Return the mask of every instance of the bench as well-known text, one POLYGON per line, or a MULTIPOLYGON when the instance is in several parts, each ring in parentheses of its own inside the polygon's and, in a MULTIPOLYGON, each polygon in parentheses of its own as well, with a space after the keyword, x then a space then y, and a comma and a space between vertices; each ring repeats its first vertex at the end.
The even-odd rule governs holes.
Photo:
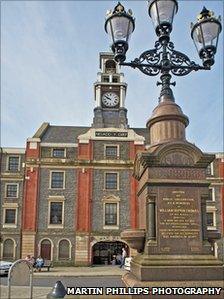
POLYGON ((53 267, 53 265, 52 261, 48 260, 46 260, 45 259, 44 264, 42 268, 47 268, 48 273, 49 272, 51 267, 53 267))

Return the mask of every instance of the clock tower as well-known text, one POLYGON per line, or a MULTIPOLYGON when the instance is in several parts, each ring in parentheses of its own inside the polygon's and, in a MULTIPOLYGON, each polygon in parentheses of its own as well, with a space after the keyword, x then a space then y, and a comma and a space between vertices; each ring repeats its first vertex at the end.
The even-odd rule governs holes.
POLYGON ((120 72, 120 68, 118 64, 113 60, 113 53, 103 52, 100 55, 100 71, 98 74, 97 82, 95 82, 94 86, 95 102, 94 115, 92 127, 97 128, 107 128, 111 127, 120 128, 128 128, 127 111, 125 107, 125 99, 127 84, 123 80, 124 75, 120 72))

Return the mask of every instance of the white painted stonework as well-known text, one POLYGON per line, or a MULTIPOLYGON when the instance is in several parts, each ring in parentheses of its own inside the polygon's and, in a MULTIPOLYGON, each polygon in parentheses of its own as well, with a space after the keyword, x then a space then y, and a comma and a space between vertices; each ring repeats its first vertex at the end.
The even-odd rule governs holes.
POLYGON ((137 145, 144 145, 145 138, 144 137, 137 134, 136 133, 133 129, 126 129, 116 128, 112 127, 114 128, 92 128, 87 132, 84 134, 78 136, 79 143, 83 143, 88 144, 89 142, 89 140, 104 140, 111 141, 109 140, 116 141, 134 141, 134 144, 137 145), (115 132, 128 133, 128 136, 126 137, 115 137, 113 136, 109 137, 99 136, 95 136, 96 131, 97 132, 115 132))

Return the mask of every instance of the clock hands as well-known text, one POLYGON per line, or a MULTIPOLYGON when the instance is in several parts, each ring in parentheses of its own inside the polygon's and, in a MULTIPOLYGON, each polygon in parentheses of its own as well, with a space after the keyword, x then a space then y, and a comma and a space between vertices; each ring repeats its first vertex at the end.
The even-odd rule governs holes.
POLYGON ((105 95, 105 99, 106 98, 109 100, 111 100, 111 98, 105 95))

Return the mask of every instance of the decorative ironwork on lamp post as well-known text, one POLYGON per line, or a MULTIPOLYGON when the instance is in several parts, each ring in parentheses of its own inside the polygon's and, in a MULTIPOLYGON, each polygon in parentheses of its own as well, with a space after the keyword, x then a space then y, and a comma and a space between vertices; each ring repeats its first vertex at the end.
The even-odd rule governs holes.
POLYGON ((170 36, 172 29, 173 19, 178 10, 178 5, 177 0, 149 0, 148 13, 152 20, 158 40, 155 43, 155 48, 145 51, 137 58, 130 62, 125 62, 126 58, 126 53, 128 49, 128 42, 132 33, 135 28, 135 21, 131 9, 126 12, 123 5, 119 2, 114 9, 107 12, 105 27, 106 32, 112 37, 112 50, 114 54, 114 59, 121 65, 139 69, 143 73, 150 76, 155 76, 160 73, 161 82, 157 82, 157 85, 162 85, 160 100, 167 96, 171 99, 174 99, 170 85, 175 85, 175 81, 171 83, 171 74, 178 76, 184 76, 193 71, 204 70, 210 70, 213 64, 218 42, 218 38, 222 28, 221 23, 221 17, 216 18, 213 13, 204 7, 199 15, 195 24, 191 23, 191 35, 199 55, 202 60, 203 65, 197 64, 193 61, 185 54, 174 49, 174 44, 170 40, 170 36))

